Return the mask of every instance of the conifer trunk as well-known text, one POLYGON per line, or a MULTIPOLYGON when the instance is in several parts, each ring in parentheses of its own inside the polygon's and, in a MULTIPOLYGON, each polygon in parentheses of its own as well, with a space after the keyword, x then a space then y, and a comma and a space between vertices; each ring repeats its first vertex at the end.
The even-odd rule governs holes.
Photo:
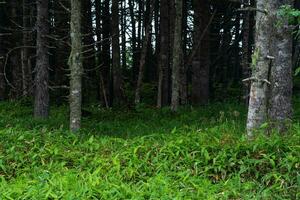
POLYGON ((83 71, 82 60, 82 54, 81 56, 82 51, 81 30, 81 0, 71 0, 71 19, 70 23, 71 27, 70 26, 71 46, 71 53, 69 59, 69 64, 71 72, 70 81, 70 129, 74 132, 79 130, 81 126, 81 121, 82 87, 82 75, 83 71))
POLYGON ((179 105, 180 95, 180 71, 182 63, 182 9, 183 3, 182 5, 182 0, 175 0, 175 20, 174 33, 173 52, 172 57, 173 55, 172 70, 172 89, 171 106, 171 110, 173 111, 177 111, 179 105))
POLYGON ((37 55, 35 73, 35 91, 34 114, 35 118, 47 118, 49 114, 49 93, 48 89, 49 85, 49 59, 48 48, 49 44, 48 40, 49 28, 49 7, 48 9, 49 4, 49 0, 37 0, 37 20, 36 24, 37 32, 37 37, 36 41, 37 49, 37 55))
POLYGON ((255 43, 256 47, 253 56, 252 66, 253 70, 253 74, 251 78, 252 83, 251 86, 247 126, 247 134, 249 138, 253 138, 255 129, 257 129, 268 120, 275 122, 283 130, 284 125, 281 123, 283 122, 291 117, 291 113, 292 81, 291 77, 292 59, 292 47, 291 32, 285 19, 279 19, 277 13, 281 6, 287 4, 291 4, 290 0, 279 1, 259 0, 257 2, 256 25, 256 39, 255 43), (282 22, 277 26, 273 25, 279 22, 282 22))
POLYGON ((112 51, 113 71, 113 97, 114 103, 118 105, 122 102, 122 87, 121 89, 122 81, 121 67, 120 60, 120 33, 119 24, 120 26, 119 19, 119 1, 117 0, 112 0, 112 51))

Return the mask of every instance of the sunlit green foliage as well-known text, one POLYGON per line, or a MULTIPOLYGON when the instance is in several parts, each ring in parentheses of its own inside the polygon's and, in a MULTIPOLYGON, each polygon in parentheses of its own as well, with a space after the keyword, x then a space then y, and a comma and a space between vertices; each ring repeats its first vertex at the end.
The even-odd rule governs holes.
POLYGON ((81 199, 262 199, 299 199, 300 172, 300 127, 299 123, 294 123, 289 136, 281 137, 275 134, 270 137, 261 136, 252 142, 248 142, 244 136, 244 129, 245 109, 237 104, 216 104, 202 108, 184 107, 176 115, 167 109, 157 110, 143 106, 139 107, 134 111, 104 110, 95 106, 89 109, 94 113, 83 121, 84 130, 78 135, 70 133, 67 128, 68 120, 66 107, 54 108, 49 121, 37 121, 32 119, 31 114, 32 107, 19 103, 0 103, 0 199, 81 199))

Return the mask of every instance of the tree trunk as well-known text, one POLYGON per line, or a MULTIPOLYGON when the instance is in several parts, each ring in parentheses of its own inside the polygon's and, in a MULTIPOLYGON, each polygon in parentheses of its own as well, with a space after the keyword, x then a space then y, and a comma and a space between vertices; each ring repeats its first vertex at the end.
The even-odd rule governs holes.
POLYGON ((132 37, 131 38, 132 56, 132 78, 135 85, 137 72, 138 66, 138 59, 137 44, 136 27, 136 22, 134 8, 134 2, 133 0, 129 0, 128 2, 129 6, 130 17, 131 21, 132 37))
POLYGON ((187 21, 188 9, 187 0, 183 0, 183 8, 182 27, 182 56, 181 63, 182 61, 180 72, 180 103, 181 105, 185 105, 188 104, 188 86, 187 67, 185 64, 186 54, 187 36, 187 21))
POLYGON ((110 85, 111 77, 111 66, 110 37, 110 8, 109 4, 110 2, 109 0, 105 0, 102 4, 102 33, 103 39, 102 37, 103 42, 102 43, 102 59, 103 64, 101 67, 101 76, 100 74, 102 93, 102 102, 103 100, 105 106, 107 107, 111 106, 111 83, 110 85))
POLYGON ((113 72, 113 99, 115 104, 119 105, 122 101, 122 96, 123 98, 122 91, 122 73, 120 61, 120 40, 119 17, 119 1, 117 0, 112 0, 112 52, 113 72))
POLYGON ((253 57, 253 71, 248 114, 247 127, 247 134, 249 138, 254 137, 254 130, 258 128, 267 121, 268 113, 271 121, 274 121, 284 127, 283 122, 291 117, 291 97, 292 93, 291 70, 292 65, 291 60, 292 50, 291 33, 289 28, 285 19, 278 19, 277 16, 278 9, 285 4, 291 4, 290 0, 271 2, 267 0, 259 0, 257 3, 257 10, 261 10, 257 12, 256 29, 256 48, 253 57), (284 22, 278 26, 274 26, 279 21, 284 22), (271 86, 269 89, 269 81, 271 86))
POLYGON ((49 4, 48 0, 38 0, 37 3, 37 38, 36 42, 37 48, 37 54, 35 74, 35 91, 34 114, 35 118, 47 118, 49 114, 49 93, 48 89, 49 85, 49 71, 48 73, 49 65, 48 44, 49 44, 47 36, 49 33, 49 25, 48 21, 49 15, 49 10, 48 8, 49 4))
POLYGON ((23 96, 28 96, 31 94, 32 90, 32 81, 31 70, 30 53, 30 49, 27 47, 31 45, 30 44, 31 35, 32 35, 30 20, 31 16, 30 17, 31 11, 30 13, 31 2, 28 0, 23 0, 23 44, 24 48, 23 48, 21 53, 22 71, 22 84, 23 96))
POLYGON ((170 12, 170 7, 169 0, 161 0, 160 13, 160 44, 159 65, 159 77, 158 86, 157 107, 160 108, 169 105, 170 99, 170 95, 169 91, 170 85, 170 18, 169 20, 170 16, 169 10, 170 12))
POLYGON ((172 89, 171 106, 171 110, 173 111, 177 111, 179 105, 179 101, 180 95, 179 97, 180 87, 180 70, 182 63, 182 9, 183 3, 182 5, 182 0, 175 0, 175 16, 174 37, 173 48, 172 77, 172 89))
MULTIPOLYGON (((273 11, 275 19, 274 23, 279 22, 283 23, 276 28, 273 33, 275 39, 273 40, 275 53, 273 53, 275 58, 273 64, 271 72, 271 87, 270 92, 271 96, 270 101, 269 115, 270 119, 273 124, 273 127, 277 128, 280 132, 284 133, 292 117, 292 52, 293 46, 292 41, 292 33, 293 29, 290 27, 287 19, 283 17, 277 16, 275 11, 274 13, 273 11)), ((278 10, 281 6, 286 5, 293 5, 291 0, 285 0, 273 2, 274 10, 278 10)))
POLYGON ((71 27, 70 31, 71 41, 71 53, 69 59, 69 64, 71 72, 70 81, 70 129, 74 132, 79 130, 81 126, 81 115, 82 93, 82 75, 83 71, 82 62, 82 57, 81 52, 82 54, 81 23, 81 0, 71 0, 71 19, 70 23, 71 27))
POLYGON ((208 29, 210 19, 209 8, 209 2, 206 0, 194 0, 194 10, 195 14, 194 21, 195 26, 194 39, 194 47, 193 51, 197 52, 194 57, 192 63, 192 103, 198 105, 208 104, 209 99, 209 73, 210 57, 209 50, 210 46, 209 37, 209 27, 208 29))

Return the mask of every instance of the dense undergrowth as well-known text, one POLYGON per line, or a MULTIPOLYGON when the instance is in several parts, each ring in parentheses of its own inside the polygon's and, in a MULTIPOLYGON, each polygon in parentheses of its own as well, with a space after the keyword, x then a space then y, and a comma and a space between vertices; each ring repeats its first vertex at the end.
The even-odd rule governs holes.
MULTIPOLYGON (((186 107, 181 109, 177 114, 171 113, 168 109, 158 110, 141 106, 134 111, 103 110, 95 106, 89 108, 93 114, 84 119, 82 133, 74 134, 68 132, 68 112, 66 107, 53 107, 50 119, 46 121, 33 120, 31 116, 32 108, 19 102, 0 104, 0 199, 109 199, 300 199, 300 126, 297 120, 292 125, 289 136, 280 137, 275 134, 269 137, 261 136, 250 142, 244 138, 245 114, 245 108, 237 104, 216 104, 200 108, 186 107)), ((297 109, 294 116, 299 116, 297 109)))

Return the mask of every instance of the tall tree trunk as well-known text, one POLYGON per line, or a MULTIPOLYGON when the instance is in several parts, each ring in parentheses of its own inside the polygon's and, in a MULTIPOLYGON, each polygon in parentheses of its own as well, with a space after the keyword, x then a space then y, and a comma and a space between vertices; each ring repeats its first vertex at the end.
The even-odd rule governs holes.
POLYGON ((284 5, 289 5, 293 6, 293 0, 286 0, 280 1, 278 0, 271 5, 274 7, 274 22, 281 22, 283 23, 276 28, 273 33, 275 39, 273 40, 275 53, 273 53, 275 59, 271 71, 271 80, 270 78, 271 86, 270 92, 271 96, 270 100, 269 117, 272 122, 274 127, 279 129, 279 131, 283 133, 287 127, 287 123, 291 121, 292 115, 292 55, 293 44, 292 39, 292 29, 289 25, 288 19, 277 15, 275 11, 279 9, 284 5))
POLYGON ((175 16, 174 37, 173 48, 172 77, 172 89, 171 106, 171 110, 173 111, 177 111, 179 105, 179 101, 180 95, 179 97, 180 87, 180 70, 182 63, 182 8, 183 4, 182 0, 175 0, 175 16))
POLYGON ((23 96, 29 96, 31 93, 32 81, 31 70, 30 53, 30 49, 27 47, 30 46, 30 39, 32 34, 30 21, 31 15, 30 17, 31 11, 30 10, 31 5, 31 1, 27 0, 23 0, 23 44, 24 48, 23 48, 21 53, 22 71, 22 84, 23 96))
POLYGON ((121 15, 121 21, 122 21, 121 25, 121 29, 122 47, 121 53, 122 57, 122 68, 124 71, 127 67, 127 55, 126 57, 127 51, 126 45, 127 41, 126 35, 127 23, 127 17, 126 8, 127 10, 126 4, 126 0, 122 2, 121 15))
POLYGON ((282 122, 289 119, 291 115, 291 97, 292 93, 291 72, 292 63, 291 65, 292 46, 290 29, 285 19, 278 19, 277 16, 278 9, 285 4, 291 4, 291 0, 277 1, 259 0, 257 3, 257 11, 256 30, 256 48, 253 57, 253 71, 248 115, 247 126, 247 134, 249 138, 254 137, 254 130, 258 128, 267 121, 268 113, 271 121, 274 121, 283 125, 282 122), (273 25, 279 20, 280 20, 284 23, 277 27, 273 25), (270 83, 271 88, 268 87, 270 83))
POLYGON ((195 14, 194 23, 195 28, 194 37, 194 47, 193 51, 197 52, 194 57, 192 63, 192 103, 200 105, 208 103, 209 99, 209 72, 210 58, 209 49, 210 45, 209 38, 209 27, 208 29, 210 19, 209 6, 209 1, 205 0, 194 0, 194 10, 195 14))
MULTIPOLYGON (((102 66, 103 62, 102 55, 103 55, 102 50, 102 26, 101 22, 102 16, 102 5, 101 0, 95 0, 95 20, 96 28, 95 32, 97 37, 97 41, 96 48, 97 46, 96 61, 96 66, 98 67, 102 66)), ((100 102, 101 101, 103 96, 102 93, 102 74, 101 70, 100 70, 96 73, 98 77, 97 80, 98 81, 97 88, 97 98, 100 102)))
POLYGON ((100 77, 101 81, 102 93, 102 99, 104 103, 105 106, 107 107, 111 106, 111 83, 110 85, 111 77, 111 65, 110 38, 110 5, 109 7, 110 0, 104 0, 102 4, 102 34, 103 38, 102 47, 102 55, 103 65, 101 68, 100 77))
POLYGON ((47 118, 49 114, 49 93, 48 89, 49 85, 49 70, 48 72, 49 66, 48 43, 49 25, 49 10, 48 8, 49 4, 48 0, 38 0, 37 3, 37 38, 36 42, 37 50, 37 55, 35 73, 35 91, 34 114, 35 118, 47 118))
POLYGON ((71 53, 69 59, 69 64, 71 72, 70 83, 70 129, 74 132, 79 130, 81 126, 81 115, 82 93, 82 75, 83 71, 82 60, 82 55, 81 22, 81 0, 71 0, 71 21, 70 23, 71 27, 70 31, 71 41, 71 53))
POLYGON ((182 56, 181 63, 182 61, 180 72, 180 103, 181 105, 185 105, 188 104, 188 89, 187 66, 185 65, 186 53, 187 34, 187 21, 188 9, 187 0, 183 0, 183 8, 182 27, 182 50, 182 56))
POLYGON ((139 104, 141 100, 141 91, 144 75, 146 60, 147 53, 149 49, 148 50, 149 45, 148 45, 150 38, 151 28, 152 18, 155 0, 151 0, 150 6, 148 19, 146 23, 145 34, 143 41, 143 45, 140 60, 139 67, 139 71, 136 89, 135 92, 135 104, 139 104))
POLYGON ((170 12, 170 7, 169 0, 161 0, 160 11, 160 38, 159 71, 158 91, 157 100, 157 107, 161 108, 161 107, 169 105, 170 97, 169 89, 170 87, 170 18, 169 20, 170 16, 169 10, 170 12))
POLYGON ((117 0, 112 0, 112 48, 112 52, 113 72, 113 97, 114 103, 118 104, 122 103, 122 99, 123 95, 122 94, 122 73, 120 61, 120 36, 119 31, 120 33, 119 24, 119 1, 117 0))

